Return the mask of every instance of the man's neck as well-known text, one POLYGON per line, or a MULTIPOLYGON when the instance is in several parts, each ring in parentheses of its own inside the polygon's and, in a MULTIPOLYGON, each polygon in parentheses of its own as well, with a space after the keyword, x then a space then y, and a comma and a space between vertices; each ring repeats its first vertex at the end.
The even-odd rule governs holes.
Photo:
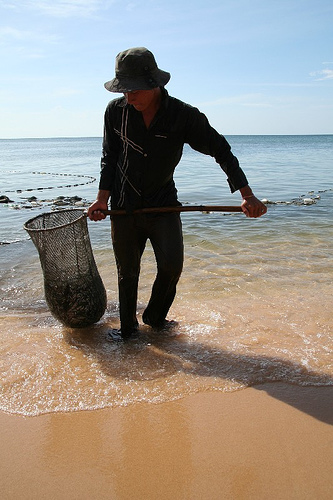
POLYGON ((153 120, 161 105, 162 96, 161 95, 161 89, 157 87, 154 95, 154 99, 152 101, 150 105, 146 110, 142 111, 142 114, 144 122, 147 128, 150 126, 153 120))

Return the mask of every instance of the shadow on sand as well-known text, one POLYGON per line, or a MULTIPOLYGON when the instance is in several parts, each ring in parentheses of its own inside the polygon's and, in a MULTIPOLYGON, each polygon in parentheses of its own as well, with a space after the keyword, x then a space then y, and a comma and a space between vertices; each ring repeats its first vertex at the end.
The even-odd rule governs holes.
POLYGON ((104 374, 113 378, 137 381, 156 380, 181 372, 199 377, 213 377, 237 382, 245 386, 264 391, 271 396, 321 421, 333 425, 333 404, 329 404, 333 399, 333 378, 327 374, 309 370, 301 364, 276 357, 238 353, 228 351, 197 342, 178 332, 157 332, 147 327, 141 327, 139 338, 124 342, 115 342, 110 339, 106 325, 98 324, 90 328, 75 330, 64 329, 64 337, 67 343, 74 345, 85 353, 95 358, 104 374))

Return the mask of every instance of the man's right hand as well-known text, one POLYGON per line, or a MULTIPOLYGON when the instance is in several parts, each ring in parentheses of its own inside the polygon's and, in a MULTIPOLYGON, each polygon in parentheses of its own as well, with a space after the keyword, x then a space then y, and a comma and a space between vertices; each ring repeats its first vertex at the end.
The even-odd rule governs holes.
POLYGON ((103 210, 107 210, 108 206, 106 202, 102 202, 98 200, 97 200, 91 204, 88 209, 87 214, 90 220, 94 221, 98 221, 102 220, 106 218, 106 215, 101 211, 103 210))

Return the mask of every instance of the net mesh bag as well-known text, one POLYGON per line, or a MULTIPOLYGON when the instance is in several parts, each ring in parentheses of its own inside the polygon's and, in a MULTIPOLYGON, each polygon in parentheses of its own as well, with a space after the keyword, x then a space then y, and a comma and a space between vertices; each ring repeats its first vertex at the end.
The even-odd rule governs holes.
POLYGON ((52 314, 65 325, 74 328, 81 328, 91 325, 99 320, 105 312, 107 301, 105 288, 98 272, 92 250, 88 231, 87 218, 83 210, 71 209, 42 214, 26 222, 24 228, 29 234, 38 251, 43 272, 45 299, 52 314))

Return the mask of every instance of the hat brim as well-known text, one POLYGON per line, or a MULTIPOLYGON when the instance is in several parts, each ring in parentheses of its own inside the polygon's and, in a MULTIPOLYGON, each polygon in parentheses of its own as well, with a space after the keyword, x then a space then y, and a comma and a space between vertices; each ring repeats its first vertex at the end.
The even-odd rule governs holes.
POLYGON ((138 90, 150 90, 157 87, 164 86, 169 82, 171 76, 168 72, 158 69, 157 69, 148 75, 132 77, 128 77, 119 75, 104 84, 104 86, 108 91, 112 92, 121 93, 133 91, 138 90))

